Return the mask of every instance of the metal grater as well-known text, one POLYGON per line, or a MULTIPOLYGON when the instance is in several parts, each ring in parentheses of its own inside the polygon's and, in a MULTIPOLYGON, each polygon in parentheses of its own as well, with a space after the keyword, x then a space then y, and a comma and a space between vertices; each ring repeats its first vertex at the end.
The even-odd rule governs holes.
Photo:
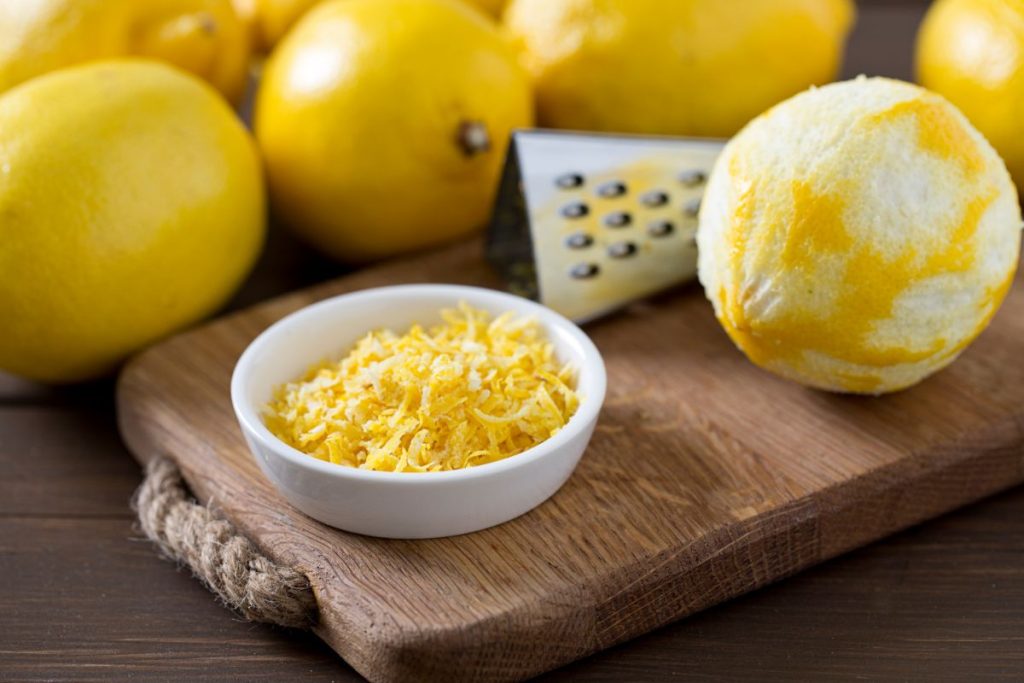
POLYGON ((513 133, 487 239, 487 258, 499 269, 512 292, 532 298, 578 322, 592 319, 639 298, 695 277, 697 216, 707 176, 725 142, 714 140, 597 134, 531 130, 513 133))

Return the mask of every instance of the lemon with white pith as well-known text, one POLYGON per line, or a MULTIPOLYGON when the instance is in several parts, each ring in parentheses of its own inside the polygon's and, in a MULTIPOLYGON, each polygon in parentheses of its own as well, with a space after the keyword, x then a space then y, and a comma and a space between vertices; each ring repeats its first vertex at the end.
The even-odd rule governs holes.
POLYGON ((876 394, 907 388, 950 363, 986 326, 1011 286, 1019 255, 1021 214, 1015 189, 1001 158, 958 110, 938 95, 895 80, 861 78, 804 92, 756 118, 727 145, 709 180, 698 233, 700 279, 721 323, 736 345, 756 364, 783 376, 817 388, 846 392, 876 394))

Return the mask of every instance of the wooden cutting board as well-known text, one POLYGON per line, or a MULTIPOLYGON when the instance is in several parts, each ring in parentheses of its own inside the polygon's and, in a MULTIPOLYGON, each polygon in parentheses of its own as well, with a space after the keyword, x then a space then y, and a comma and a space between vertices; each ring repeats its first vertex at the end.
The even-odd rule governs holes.
POLYGON ((445 282, 498 286, 475 242, 375 268, 266 303, 175 337, 130 362, 119 383, 119 415, 124 438, 141 462, 159 453, 176 459, 198 499, 215 505, 274 559, 309 575, 322 616, 316 632, 371 681, 519 679, 562 665, 1024 480, 1024 296, 1020 279, 989 330, 951 367, 913 389, 881 399, 823 394, 785 382, 750 365, 721 331, 697 285, 675 290, 586 327, 608 363, 609 392, 597 431, 574 476, 543 506, 503 526, 459 537, 424 541, 379 540, 330 529, 290 507, 264 479, 244 445, 229 402, 229 378, 236 359, 251 339, 283 315, 323 297, 382 284, 445 282))

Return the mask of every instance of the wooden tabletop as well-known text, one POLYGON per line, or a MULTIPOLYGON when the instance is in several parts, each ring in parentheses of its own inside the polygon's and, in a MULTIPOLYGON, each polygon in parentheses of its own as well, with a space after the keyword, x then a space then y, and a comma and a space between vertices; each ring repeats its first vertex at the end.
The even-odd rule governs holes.
MULTIPOLYGON (((188 573, 160 559, 134 529, 128 501, 140 478, 138 467, 120 442, 114 421, 112 381, 56 390, 0 376, 0 680, 195 679, 359 681, 359 677, 314 636, 245 623, 218 604, 188 573)), ((659 681, 680 677, 735 679, 810 679, 835 678, 960 680, 983 676, 1024 680, 1024 490, 1018 489, 924 525, 545 676, 552 681, 659 681)), ((847 72, 909 77, 914 32, 923 8, 921 2, 879 2, 863 6, 847 59, 847 72)), ((276 232, 257 272, 231 306, 235 308, 340 274, 341 270, 276 232)))

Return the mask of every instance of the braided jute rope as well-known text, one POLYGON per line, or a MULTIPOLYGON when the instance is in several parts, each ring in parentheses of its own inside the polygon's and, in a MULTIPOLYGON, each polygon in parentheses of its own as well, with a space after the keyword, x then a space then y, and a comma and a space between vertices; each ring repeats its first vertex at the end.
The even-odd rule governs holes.
POLYGON ((239 533, 230 522, 213 514, 209 508, 193 501, 177 466, 169 459, 158 457, 148 462, 145 478, 132 500, 142 532, 167 556, 185 565, 229 606, 237 610, 249 621, 267 622, 287 627, 307 628, 315 622, 317 614, 316 601, 307 578, 297 570, 277 564, 261 553, 249 539, 239 533))

